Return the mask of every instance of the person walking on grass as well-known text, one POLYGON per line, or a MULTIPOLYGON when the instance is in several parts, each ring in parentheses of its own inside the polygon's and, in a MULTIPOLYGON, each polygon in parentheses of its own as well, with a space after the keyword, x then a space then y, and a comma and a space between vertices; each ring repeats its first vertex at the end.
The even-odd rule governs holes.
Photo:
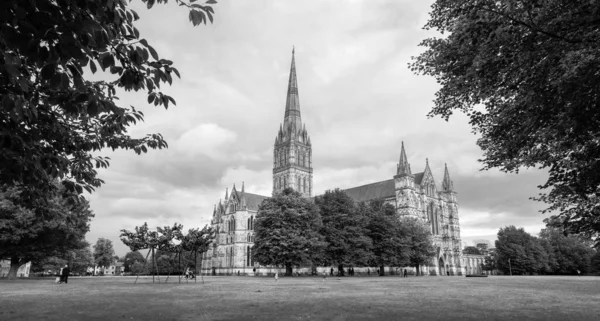
POLYGON ((324 282, 327 278, 327 273, 328 272, 324 271, 322 276, 322 280, 323 284, 324 282))
POLYGON ((64 282, 66 285, 68 282, 68 278, 70 270, 69 269, 68 265, 65 265, 61 272, 61 282, 64 282))
POLYGON ((403 277, 406 278, 407 276, 407 271, 405 268, 403 272, 403 277))
POLYGON ((276 272, 274 277, 277 284, 278 280, 278 273, 276 272))

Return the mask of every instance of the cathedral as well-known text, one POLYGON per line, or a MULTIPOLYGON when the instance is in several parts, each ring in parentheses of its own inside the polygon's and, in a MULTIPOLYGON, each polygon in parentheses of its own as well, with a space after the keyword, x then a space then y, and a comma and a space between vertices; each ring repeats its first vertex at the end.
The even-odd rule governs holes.
MULTIPOLYGON (((413 174, 402 143, 396 174, 390 179, 348 189, 344 191, 357 202, 382 199, 396 208, 398 216, 410 216, 422 219, 431 229, 437 254, 430 264, 419 269, 422 273, 432 275, 463 275, 460 231, 456 194, 446 166, 440 190, 436 184, 426 159, 424 171, 413 174)), ((282 273, 286 269, 268 266, 261 266, 252 260, 251 251, 254 240, 254 222, 259 206, 263 200, 270 197, 246 192, 243 183, 240 190, 236 189, 235 183, 230 191, 226 189, 225 196, 214 208, 211 225, 218 233, 210 249, 202 255, 202 273, 206 275, 265 275, 277 272, 282 273)), ((291 187, 306 197, 313 197, 312 147, 310 137, 301 119, 300 106, 294 52, 293 50, 286 100, 284 121, 280 126, 275 139, 273 154, 273 193, 291 187)), ((355 267, 355 273, 365 273, 378 270, 376 267, 355 267)), ((402 267, 414 275, 416 270, 412 267, 402 267)), ((301 273, 308 273, 310 267, 297 269, 301 273)), ((395 268, 388 267, 385 272, 395 273, 395 268)), ((323 272, 331 267, 322 267, 323 272)))

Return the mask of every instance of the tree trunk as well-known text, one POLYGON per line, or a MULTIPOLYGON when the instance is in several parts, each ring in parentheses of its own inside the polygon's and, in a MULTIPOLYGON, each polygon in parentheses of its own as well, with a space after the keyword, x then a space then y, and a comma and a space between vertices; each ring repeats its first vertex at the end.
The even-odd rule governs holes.
POLYGON ((17 278, 17 273, 20 266, 22 262, 21 263, 19 259, 17 256, 13 256, 10 261, 11 261, 9 272, 7 276, 8 279, 13 279, 17 278))
POLYGON ((385 270, 383 265, 382 264, 379 268, 379 276, 384 276, 385 274, 385 270))
POLYGON ((293 271, 292 269, 292 265, 288 263, 286 263, 285 268, 286 266, 286 271, 285 276, 292 276, 293 271))

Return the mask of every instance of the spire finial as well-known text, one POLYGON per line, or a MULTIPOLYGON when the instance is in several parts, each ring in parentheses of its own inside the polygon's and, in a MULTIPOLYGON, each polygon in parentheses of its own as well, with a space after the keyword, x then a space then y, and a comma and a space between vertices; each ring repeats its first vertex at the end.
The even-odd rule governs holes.
MULTIPOLYGON (((284 122, 283 127, 286 132, 293 128, 300 129, 302 124, 301 117, 298 90, 296 71, 295 62, 295 46, 292 52, 292 58, 288 86, 286 103, 285 110, 284 122)), ((295 132, 292 134, 296 134, 295 132)))
POLYGON ((228 198, 228 189, 226 186, 225 200, 229 199, 228 198))
POLYGON ((295 46, 293 46, 292 54, 294 55, 295 51, 295 46))
POLYGON ((407 174, 411 175, 412 173, 411 172, 410 165, 408 162, 403 142, 402 140, 401 148, 401 152, 399 162, 397 168, 397 173, 398 175, 403 174, 407 174))
POLYGON ((241 192, 244 193, 244 182, 243 180, 242 185, 241 192))
POLYGON ((453 191, 453 183, 450 177, 449 173, 446 162, 445 165, 444 177, 443 179, 442 186, 443 190, 447 192, 452 191, 453 191))

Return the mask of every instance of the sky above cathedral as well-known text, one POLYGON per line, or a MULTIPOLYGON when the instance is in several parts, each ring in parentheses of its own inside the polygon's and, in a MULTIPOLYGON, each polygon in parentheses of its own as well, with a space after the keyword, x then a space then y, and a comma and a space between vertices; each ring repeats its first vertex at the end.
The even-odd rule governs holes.
POLYGON ((494 241, 499 228, 514 224, 535 235, 542 228, 544 215, 538 212, 544 205, 528 199, 539 194, 537 186, 545 182, 546 172, 528 169, 517 174, 478 170, 483 166, 477 160, 483 156, 465 116, 457 113, 447 121, 427 117, 438 86, 434 78, 414 75, 407 67, 412 58, 424 50, 417 46, 422 39, 438 34, 423 29, 432 1, 264 1, 220 1, 215 7, 215 24, 195 27, 188 20, 186 10, 171 3, 148 10, 139 1, 130 3, 141 17, 136 26, 162 58, 172 60, 182 77, 163 90, 175 98, 177 106, 166 109, 147 105, 144 93, 119 93, 123 106, 133 105, 145 113, 145 122, 129 130, 132 137, 161 132, 169 144, 168 150, 153 150, 140 156, 130 151, 105 151, 99 154, 112 159, 110 168, 98 171, 106 184, 89 197, 95 216, 87 238, 93 245, 100 236, 112 240, 118 256, 129 251, 119 239, 120 229, 131 229, 146 222, 152 227, 182 223, 186 229, 210 223, 214 206, 234 184, 239 188, 244 181, 246 191, 270 196, 272 188, 273 143, 284 114, 292 47, 295 51, 301 114, 313 145, 314 190, 317 195, 334 188, 348 188, 393 178, 403 140, 413 173, 423 171, 427 157, 439 189, 446 162, 458 196, 462 242, 470 245, 479 240, 494 241))

